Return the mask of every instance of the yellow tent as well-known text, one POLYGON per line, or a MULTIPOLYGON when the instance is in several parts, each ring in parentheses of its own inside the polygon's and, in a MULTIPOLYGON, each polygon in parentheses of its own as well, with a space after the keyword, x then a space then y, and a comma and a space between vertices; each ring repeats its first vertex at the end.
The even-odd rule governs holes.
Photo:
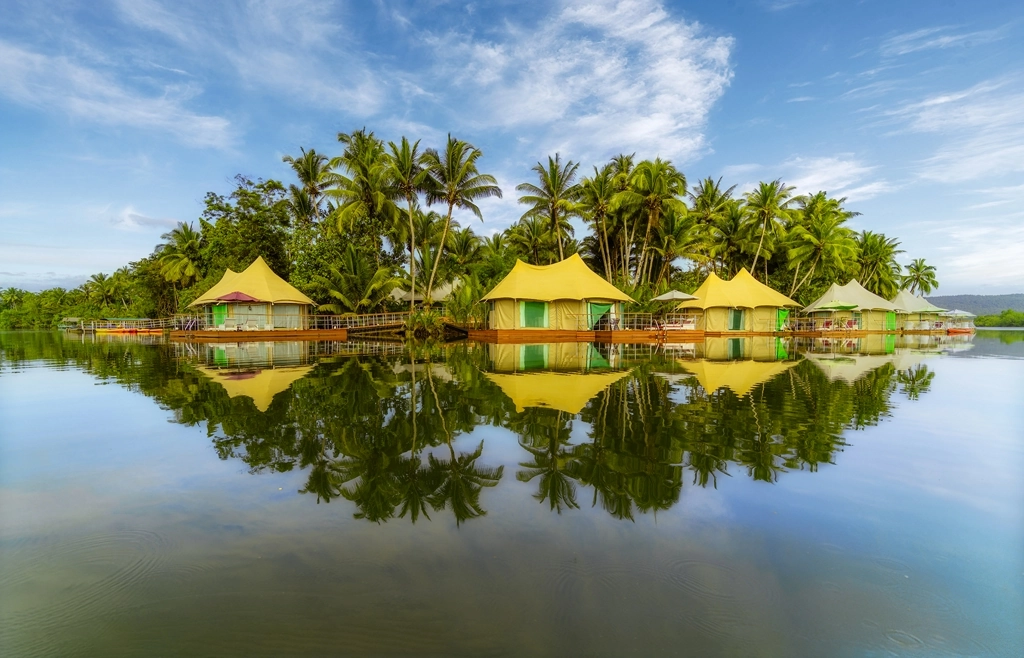
POLYGON ((860 378, 894 360, 894 354, 854 355, 828 355, 806 354, 805 357, 819 367, 831 381, 841 380, 851 384, 860 378))
POLYGON ((268 409, 275 395, 287 389, 296 381, 304 377, 314 366, 306 366, 264 369, 251 371, 223 370, 202 366, 198 366, 200 371, 222 386, 230 397, 246 396, 252 399, 257 409, 263 413, 268 409))
POLYGON ((228 269, 220 281, 211 289, 191 303, 190 306, 212 304, 223 301, 247 301, 278 304, 296 304, 313 305, 314 301, 305 295, 271 270, 262 257, 258 257, 251 265, 242 272, 237 274, 228 269), (248 299, 233 298, 238 293, 248 299))
POLYGON ((207 306, 207 326, 225 329, 244 328, 261 330, 276 329, 306 329, 306 316, 313 301, 271 270, 262 257, 258 258, 240 274, 227 269, 219 282, 189 305, 190 307, 207 306))
POLYGON ((549 408, 572 414, 578 414, 588 402, 613 383, 629 375, 631 371, 613 371, 609 372, 577 373, 539 372, 513 374, 503 373, 484 373, 488 379, 498 385, 513 402, 520 413, 527 407, 549 408))
POLYGON ((857 280, 852 280, 842 286, 833 282, 823 295, 803 309, 802 314, 818 314, 815 324, 815 329, 844 328, 874 331, 892 331, 896 329, 896 306, 891 302, 867 290, 857 280), (832 310, 821 308, 831 304, 848 306, 852 308, 840 310, 832 310))
POLYGON ((725 281, 712 272, 694 294, 697 299, 684 301, 676 307, 681 310, 695 309, 703 312, 702 324, 705 331, 747 331, 772 332, 780 329, 785 323, 788 312, 785 307, 797 307, 798 303, 756 280, 744 267, 731 280, 725 281))
POLYGON ((568 330, 591 329, 607 315, 609 320, 616 315, 615 303, 633 301, 631 297, 622 292, 589 269, 577 253, 553 265, 539 266, 517 261, 511 272, 481 299, 491 302, 490 329, 555 329, 568 330))
POLYGON ((797 361, 780 361, 766 362, 749 360, 735 361, 718 361, 698 360, 696 361, 679 361, 681 366, 696 376, 701 386, 709 393, 724 387, 730 388, 737 396, 745 395, 758 384, 766 382, 795 365, 797 361))

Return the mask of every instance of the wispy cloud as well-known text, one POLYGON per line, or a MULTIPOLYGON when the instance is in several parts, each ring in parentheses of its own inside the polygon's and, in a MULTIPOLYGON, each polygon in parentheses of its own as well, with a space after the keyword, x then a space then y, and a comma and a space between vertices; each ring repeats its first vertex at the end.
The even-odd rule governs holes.
POLYGON ((811 96, 798 96, 800 97, 789 98, 786 102, 790 103, 807 102, 816 100, 816 98, 811 96))
POLYGON ((223 117, 199 114, 186 108, 186 102, 198 94, 200 90, 190 85, 165 86, 156 94, 148 94, 119 82, 112 73, 88 67, 61 56, 52 56, 32 51, 4 41, 0 41, 0 94, 15 102, 47 111, 60 111, 75 118, 107 125, 131 127, 169 133, 185 144, 198 147, 225 148, 233 141, 231 122, 223 117))
POLYGON ((144 215, 138 212, 131 206, 127 206, 120 211, 117 215, 111 218, 111 224, 116 228, 121 230, 136 231, 147 228, 169 229, 175 227, 180 221, 172 218, 155 218, 144 215))
MULTIPOLYGON (((727 178, 761 175, 764 180, 780 178, 785 184, 795 186, 797 194, 811 194, 824 190, 832 197, 846 197, 848 202, 864 201, 896 189, 895 185, 879 176, 878 167, 866 164, 850 154, 826 157, 794 157, 770 166, 751 164, 731 165, 723 169, 723 175, 727 178)), ((754 187, 755 182, 748 180, 739 185, 739 190, 746 191, 754 187)))
POLYGON ((228 65, 244 84, 251 88, 271 90, 284 101, 293 98, 320 108, 342 111, 358 117, 371 116, 385 105, 387 91, 381 75, 366 64, 365 57, 352 35, 339 20, 340 6, 332 2, 263 2, 254 0, 211 7, 207 4, 175 3, 173 12, 156 0, 118 0, 122 20, 133 26, 156 32, 171 39, 189 55, 203 60, 206 66, 228 65))
POLYGON ((918 172, 922 178, 958 182, 1024 172, 1024 93, 1013 80, 985 82, 961 91, 932 95, 920 101, 911 102, 885 113, 888 118, 902 123, 902 129, 911 132, 936 134, 942 139, 933 154, 920 162, 918 172))
POLYGON ((1005 37, 1005 30, 999 29, 954 33, 955 28, 948 26, 921 29, 896 35, 884 40, 881 44, 880 51, 883 56, 899 56, 926 50, 973 46, 1000 40, 1005 37))
POLYGON ((682 160, 700 153, 705 147, 703 131, 711 106, 722 96, 732 77, 729 60, 733 39, 707 35, 701 26, 671 16, 661 5, 631 0, 608 1, 565 5, 538 28, 525 29, 511 24, 496 38, 485 40, 470 34, 450 34, 432 37, 437 53, 442 57, 438 76, 455 81, 457 98, 474 106, 470 114, 478 124, 509 129, 527 127, 540 131, 539 151, 558 150, 596 159, 628 148, 642 156, 660 155, 682 160))

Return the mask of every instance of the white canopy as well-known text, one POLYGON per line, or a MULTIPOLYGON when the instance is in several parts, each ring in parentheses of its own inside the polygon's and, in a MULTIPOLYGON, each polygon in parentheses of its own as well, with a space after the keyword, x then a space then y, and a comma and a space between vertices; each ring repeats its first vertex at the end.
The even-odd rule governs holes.
POLYGON ((901 290, 892 301, 896 308, 905 313, 938 313, 946 310, 936 306, 922 297, 913 295, 908 290, 901 290))
POLYGON ((817 300, 803 309, 805 313, 813 312, 828 304, 837 302, 844 305, 851 306, 853 311, 873 310, 896 311, 897 307, 891 302, 867 290, 854 279, 846 284, 840 285, 833 283, 825 293, 817 300))

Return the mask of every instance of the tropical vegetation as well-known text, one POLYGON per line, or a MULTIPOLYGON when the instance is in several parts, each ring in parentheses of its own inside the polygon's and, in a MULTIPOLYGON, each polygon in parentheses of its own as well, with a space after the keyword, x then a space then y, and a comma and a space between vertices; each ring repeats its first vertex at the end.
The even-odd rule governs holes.
POLYGON ((938 286, 935 267, 915 258, 905 269, 898 260, 903 253, 897 238, 853 227, 857 211, 825 191, 802 195, 781 180, 761 182, 745 193, 712 178, 690 181, 674 163, 660 158, 638 161, 633 154, 621 154, 583 173, 580 164, 557 153, 532 167, 533 179, 515 185, 523 216, 504 230, 484 229, 484 200, 503 196, 496 178, 482 170, 483 154, 476 146, 450 135, 437 149, 405 137, 387 142, 366 128, 337 135, 339 154, 334 157, 306 147, 282 159, 292 172, 292 182, 238 176, 228 194, 208 193, 198 219, 171 227, 151 254, 110 274, 97 273, 76 289, 55 288, 36 293, 11 288, 0 294, 0 328, 55 327, 64 317, 163 317, 187 311, 187 305, 217 282, 227 267, 239 271, 261 255, 271 268, 316 301, 322 313, 356 313, 404 309, 444 301, 438 312, 470 322, 485 315, 479 298, 512 269, 517 259, 534 264, 550 264, 578 252, 593 270, 637 299, 643 311, 651 298, 674 287, 691 293, 711 272, 727 278, 746 268, 762 281, 799 302, 811 302, 831 284, 856 278, 870 291, 891 299, 901 288, 927 295, 938 286), (445 301, 432 299, 445 283, 455 290, 445 301), (408 302, 397 301, 396 289, 413 291, 408 302))

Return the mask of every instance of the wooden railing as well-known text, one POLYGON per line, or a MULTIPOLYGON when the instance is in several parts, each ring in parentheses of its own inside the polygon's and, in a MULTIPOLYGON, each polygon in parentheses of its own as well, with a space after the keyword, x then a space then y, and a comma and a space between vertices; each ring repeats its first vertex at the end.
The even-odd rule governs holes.
POLYGON ((179 315, 165 321, 169 327, 185 331, 216 330, 233 331, 256 330, 324 330, 404 326, 409 320, 409 312, 366 314, 288 316, 284 319, 287 325, 278 327, 273 319, 269 323, 265 314, 240 314, 236 312, 231 318, 225 318, 222 322, 215 325, 209 322, 205 315, 179 315))
POLYGON ((575 314, 577 331, 587 331, 591 330, 606 331, 663 331, 686 330, 692 331, 697 329, 697 320, 695 316, 684 314, 669 314, 661 317, 650 313, 625 313, 612 317, 604 316, 594 327, 590 326, 591 318, 590 314, 575 314))

